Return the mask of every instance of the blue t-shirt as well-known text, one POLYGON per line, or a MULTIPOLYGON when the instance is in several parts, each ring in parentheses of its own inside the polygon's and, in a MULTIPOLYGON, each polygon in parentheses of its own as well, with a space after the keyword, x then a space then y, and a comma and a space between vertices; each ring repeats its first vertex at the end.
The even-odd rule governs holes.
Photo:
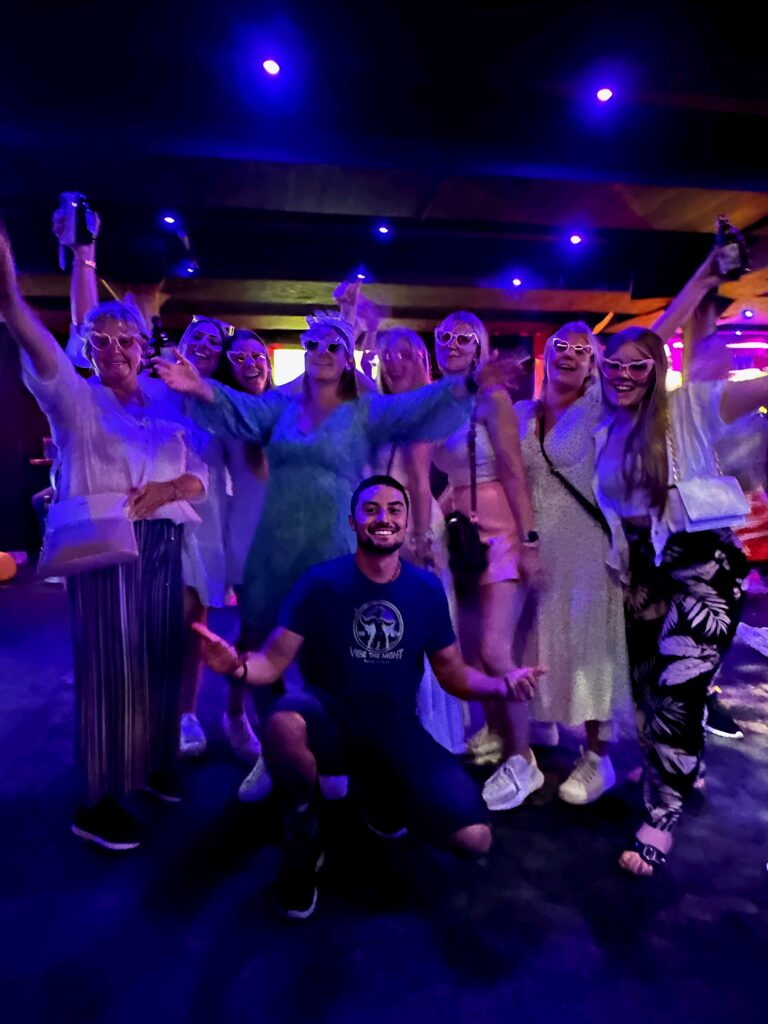
POLYGON ((454 644, 455 638, 445 593, 438 578, 402 560, 399 577, 387 584, 375 583, 361 572, 351 554, 315 566, 298 581, 281 610, 279 625, 305 638, 299 659, 305 680, 312 687, 326 692, 337 706, 354 715, 415 712, 417 693, 424 671, 424 657, 454 644))

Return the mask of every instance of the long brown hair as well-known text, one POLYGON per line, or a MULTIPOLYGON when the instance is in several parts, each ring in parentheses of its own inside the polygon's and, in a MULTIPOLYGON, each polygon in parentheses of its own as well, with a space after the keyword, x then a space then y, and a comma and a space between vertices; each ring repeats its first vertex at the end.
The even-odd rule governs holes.
MULTIPOLYGON (((273 387, 272 366, 267 345, 261 337, 253 331, 243 328, 237 328, 227 340, 224 354, 232 349, 233 345, 238 341, 256 341, 261 345, 267 358, 267 378, 264 393, 273 387)), ((268 472, 268 467, 266 454, 262 445, 254 441, 246 441, 244 448, 246 462, 258 479, 266 479, 268 472)), ((223 382, 236 390, 243 390, 238 382, 228 358, 224 358, 222 362, 225 366, 226 377, 222 375, 223 382)))
POLYGON ((668 402, 665 384, 668 364, 664 343, 660 336, 647 328, 629 327, 608 337, 602 358, 610 358, 623 344, 633 343, 643 350, 655 364, 648 381, 647 389, 639 405, 636 419, 627 438, 623 460, 622 471, 628 496, 633 487, 639 486, 649 493, 655 508, 662 512, 666 503, 668 491, 668 462, 666 438, 668 426, 668 402))

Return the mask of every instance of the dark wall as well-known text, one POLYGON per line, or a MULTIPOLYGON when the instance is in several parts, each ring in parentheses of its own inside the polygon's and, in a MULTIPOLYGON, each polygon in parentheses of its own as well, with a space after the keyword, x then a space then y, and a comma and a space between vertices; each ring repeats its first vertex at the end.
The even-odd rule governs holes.
POLYGON ((42 438, 50 434, 48 421, 22 383, 18 350, 5 325, 0 322, 0 550, 23 550, 35 553, 39 546, 39 535, 31 505, 31 496, 48 484, 48 474, 46 468, 30 466, 30 459, 42 457, 42 438))

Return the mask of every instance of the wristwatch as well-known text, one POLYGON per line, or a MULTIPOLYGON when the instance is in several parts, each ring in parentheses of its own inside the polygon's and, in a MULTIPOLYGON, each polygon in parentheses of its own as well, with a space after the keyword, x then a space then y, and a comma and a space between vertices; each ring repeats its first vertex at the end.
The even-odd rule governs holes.
POLYGON ((538 545, 540 540, 538 532, 534 530, 530 530, 525 534, 525 538, 522 543, 527 546, 529 545, 531 546, 538 545))

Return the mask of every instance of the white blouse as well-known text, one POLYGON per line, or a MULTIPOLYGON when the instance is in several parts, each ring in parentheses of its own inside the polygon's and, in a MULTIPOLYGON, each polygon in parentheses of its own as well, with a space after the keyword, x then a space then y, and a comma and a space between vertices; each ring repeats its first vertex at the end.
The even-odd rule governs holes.
MULTIPOLYGON (((56 346, 56 371, 52 379, 40 380, 27 353, 21 353, 24 382, 50 421, 52 437, 58 451, 56 470, 57 496, 61 501, 76 496, 116 492, 128 493, 150 482, 166 482, 188 473, 199 478, 206 489, 208 481, 207 469, 198 452, 202 438, 200 431, 183 413, 178 398, 160 381, 141 374, 139 384, 143 405, 122 406, 111 389, 94 377, 87 380, 78 374, 64 352, 56 346)), ((176 523, 197 523, 200 519, 188 501, 180 500, 161 506, 149 518, 170 520, 176 523)))

